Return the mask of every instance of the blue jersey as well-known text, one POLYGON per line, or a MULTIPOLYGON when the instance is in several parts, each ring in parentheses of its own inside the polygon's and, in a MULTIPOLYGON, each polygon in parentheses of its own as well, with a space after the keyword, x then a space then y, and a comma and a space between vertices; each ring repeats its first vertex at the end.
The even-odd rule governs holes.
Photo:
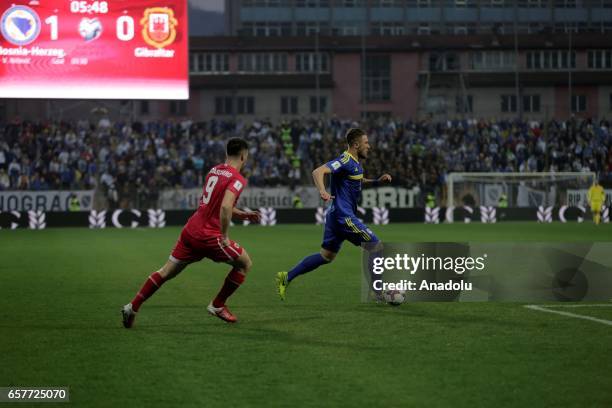
POLYGON ((335 197, 332 203, 329 214, 337 218, 354 217, 357 211, 357 204, 361 195, 361 188, 363 176, 363 169, 359 162, 349 152, 344 152, 340 157, 325 164, 331 171, 331 181, 330 194, 335 197))
POLYGON ((355 158, 346 151, 340 157, 325 164, 331 171, 331 184, 330 193, 334 198, 326 217, 325 228, 322 247, 335 253, 340 250, 343 241, 348 240, 355 245, 360 245, 364 243, 375 243, 379 241, 375 234, 356 216, 357 210, 357 204, 361 195, 361 187, 363 179, 363 168, 355 158))

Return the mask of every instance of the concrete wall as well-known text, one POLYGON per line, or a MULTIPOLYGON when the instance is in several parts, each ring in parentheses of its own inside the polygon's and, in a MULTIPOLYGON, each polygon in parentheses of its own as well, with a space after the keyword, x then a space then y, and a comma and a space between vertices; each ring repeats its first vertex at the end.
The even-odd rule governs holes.
POLYGON ((612 103, 611 99, 612 91, 612 86, 603 86, 599 88, 598 97, 599 116, 605 118, 612 118, 612 103))
MULTIPOLYGON (((586 111, 574 114, 578 117, 597 117, 599 109, 599 93, 597 87, 591 86, 572 86, 572 95, 586 95, 587 101, 586 111)), ((555 118, 563 118, 568 116, 569 112, 569 95, 568 88, 565 86, 555 87, 555 95, 556 103, 555 118)))
POLYGON ((418 99, 417 79, 419 59, 417 53, 395 53, 391 55, 391 101, 362 104, 361 85, 361 55, 357 53, 350 54, 337 54, 333 56, 333 74, 335 87, 333 93, 333 112, 340 117, 351 118, 359 118, 362 112, 384 112, 400 118, 412 118, 416 116, 418 99))
MULTIPOLYGON (((240 119, 248 121, 257 118, 268 118, 274 121, 278 121, 284 118, 290 119, 308 116, 317 116, 310 114, 310 96, 316 96, 316 91, 313 89, 284 89, 280 90, 272 89, 245 89, 236 91, 235 96, 251 96, 255 97, 255 110, 254 115, 239 115, 240 119), (285 115, 281 114, 281 96, 293 96, 298 97, 298 111, 297 115, 285 115)), ((214 117, 219 118, 226 118, 230 119, 234 115, 215 115, 215 98, 219 96, 226 96, 230 97, 234 95, 233 91, 225 90, 200 90, 196 91, 192 91, 193 99, 198 103, 197 112, 192 110, 192 117, 196 120, 209 120, 214 117)), ((332 98, 332 93, 330 90, 322 89, 318 92, 320 97, 327 97, 327 115, 332 113, 331 107, 333 103, 332 98)))
MULTIPOLYGON (((501 113, 501 99, 502 95, 513 95, 517 92, 514 87, 505 87, 503 88, 467 88, 467 94, 473 96, 473 114, 466 113, 464 117, 490 119, 494 118, 509 119, 517 118, 518 112, 501 113)), ((553 118, 557 112, 556 90, 551 87, 531 87, 522 89, 522 95, 540 95, 540 112, 523 112, 523 119, 545 120, 553 118)), ((438 97, 447 101, 446 112, 434 113, 433 117, 437 119, 460 118, 463 116, 456 111, 455 100, 456 96, 461 96, 459 89, 431 89, 429 95, 430 99, 438 97)))
POLYGON ((362 110, 361 99, 361 80, 360 76, 361 68, 361 58, 360 54, 354 53, 352 54, 337 54, 333 56, 333 60, 332 67, 335 87, 333 91, 333 97, 332 112, 340 117, 349 118, 358 118, 362 110))

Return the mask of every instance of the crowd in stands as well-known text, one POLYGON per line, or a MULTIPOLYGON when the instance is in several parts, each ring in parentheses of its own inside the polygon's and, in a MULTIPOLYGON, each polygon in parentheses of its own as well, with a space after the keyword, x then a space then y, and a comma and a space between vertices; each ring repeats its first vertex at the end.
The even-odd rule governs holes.
POLYGON ((0 190, 102 189, 113 206, 126 198, 142 206, 155 201, 160 190, 173 187, 192 188, 201 186, 203 176, 211 167, 224 160, 226 139, 236 136, 246 137, 250 145, 250 161, 245 172, 251 186, 266 186, 310 184, 310 173, 313 168, 338 156, 345 148, 344 134, 349 127, 360 126, 367 130, 372 148, 364 167, 367 178, 389 172, 393 177, 393 184, 405 187, 419 186, 422 191, 434 191, 444 184, 448 172, 527 172, 596 171, 605 181, 612 181, 612 135, 609 121, 575 120, 546 122, 465 120, 440 122, 379 119, 361 123, 333 118, 328 120, 306 119, 280 123, 259 120, 251 123, 214 120, 203 122, 112 123, 106 119, 94 124, 85 121, 75 122, 15 122, 0 125, 0 190))

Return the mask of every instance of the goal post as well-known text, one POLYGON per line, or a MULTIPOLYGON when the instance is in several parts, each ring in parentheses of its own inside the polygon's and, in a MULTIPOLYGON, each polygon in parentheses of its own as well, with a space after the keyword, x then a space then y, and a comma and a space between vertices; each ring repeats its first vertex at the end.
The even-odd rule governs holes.
POLYGON ((586 205, 585 193, 596 178, 596 172, 561 172, 557 173, 539 172, 520 173, 516 172, 466 173, 457 172, 448 174, 447 179, 447 207, 465 206, 490 206, 497 207, 504 194, 508 207, 526 207, 576 205, 586 205))

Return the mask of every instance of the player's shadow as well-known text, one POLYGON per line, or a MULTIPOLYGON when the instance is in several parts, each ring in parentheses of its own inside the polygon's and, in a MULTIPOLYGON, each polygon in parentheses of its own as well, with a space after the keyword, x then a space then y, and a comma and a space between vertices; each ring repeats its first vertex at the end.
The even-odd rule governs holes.
POLYGON ((147 309, 198 309, 205 310, 206 305, 202 304, 184 305, 167 305, 161 304, 159 305, 147 305, 147 309))
MULTIPOLYGON (((260 326, 267 324, 279 324, 279 318, 271 318, 269 319, 252 319, 247 322, 228 325, 215 319, 197 326, 191 326, 187 330, 182 324, 166 324, 142 325, 134 329, 143 332, 158 333, 181 336, 197 336, 205 339, 213 335, 217 337, 238 338, 242 341, 247 340, 269 343, 270 341, 290 345, 301 345, 318 346, 356 351, 377 351, 378 347, 355 343, 350 341, 340 342, 329 341, 318 337, 307 337, 296 334, 289 327, 285 330, 260 326)), ((329 318, 324 314, 295 318, 291 318, 291 323, 299 323, 329 318)))

